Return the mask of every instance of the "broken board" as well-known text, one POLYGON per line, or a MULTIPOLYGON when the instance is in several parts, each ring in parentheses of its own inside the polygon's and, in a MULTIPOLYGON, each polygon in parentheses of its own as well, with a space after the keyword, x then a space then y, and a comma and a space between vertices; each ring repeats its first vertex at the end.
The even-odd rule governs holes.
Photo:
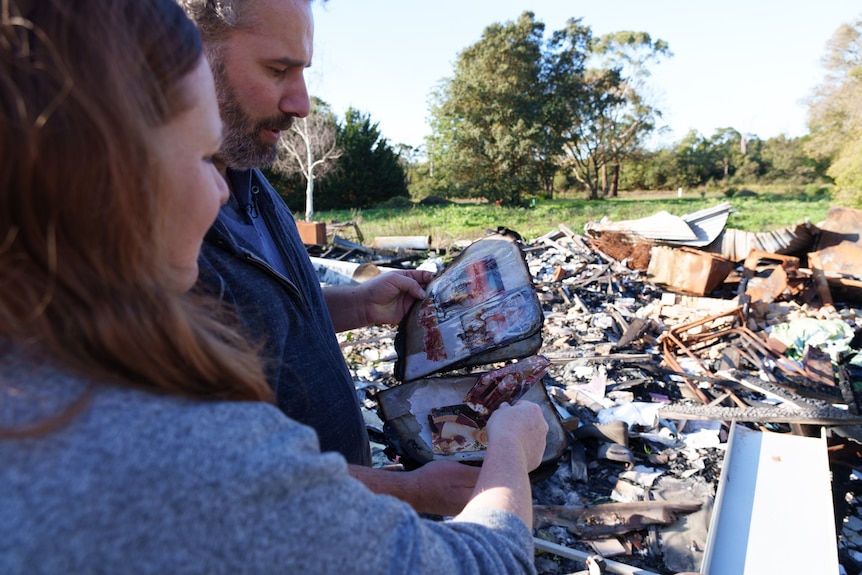
POLYGON ((834 513, 826 439, 779 433, 753 431, 733 423, 715 502, 701 571, 706 575, 760 575, 770 573, 786 575, 834 574, 839 572, 834 513))

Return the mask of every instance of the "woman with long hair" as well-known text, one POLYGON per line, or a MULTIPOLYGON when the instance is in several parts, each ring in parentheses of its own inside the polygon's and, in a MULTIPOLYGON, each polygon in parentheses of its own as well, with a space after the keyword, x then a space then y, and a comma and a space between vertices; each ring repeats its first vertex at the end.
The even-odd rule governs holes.
POLYGON ((229 192, 211 160, 221 143, 222 128, 210 71, 197 30, 173 0, 0 0, 0 571, 4 573, 82 573, 95 572, 492 573, 533 572, 529 472, 540 462, 547 427, 536 404, 505 406, 488 421, 489 448, 473 499, 459 516, 441 523, 421 518, 405 502, 374 494, 349 476, 344 458, 334 453, 320 453, 315 432, 289 419, 273 406, 258 355, 237 330, 231 313, 194 289, 201 241, 229 192))

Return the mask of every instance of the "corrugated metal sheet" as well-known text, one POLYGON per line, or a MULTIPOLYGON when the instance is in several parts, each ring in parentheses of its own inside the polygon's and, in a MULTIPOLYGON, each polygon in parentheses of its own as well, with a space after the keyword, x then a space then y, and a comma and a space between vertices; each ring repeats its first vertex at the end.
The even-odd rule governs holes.
POLYGON ((725 202, 716 206, 681 216, 675 216, 665 211, 641 219, 616 222, 590 222, 585 225, 586 233, 594 236, 606 232, 615 232, 629 234, 652 240, 659 244, 695 247, 703 247, 713 242, 721 232, 726 224, 732 204, 725 202))
POLYGON ((681 217, 673 215, 665 211, 660 211, 653 215, 635 220, 626 220, 615 222, 606 221, 596 222, 588 222, 585 226, 585 230, 588 235, 600 235, 605 232, 616 232, 629 234, 649 239, 675 240, 682 241, 697 241, 697 236, 688 223, 681 217))
POLYGON ((687 223, 696 235, 696 240, 681 242, 665 242, 674 245, 683 245, 693 247, 703 247, 708 245, 716 239, 725 227, 731 208, 731 203, 724 202, 716 206, 695 212, 682 216, 683 220, 687 223))
POLYGON ((818 228, 809 222, 805 221, 773 231, 763 232, 748 232, 731 228, 723 230, 718 236, 714 242, 704 248, 705 251, 719 254, 726 258, 736 262, 744 260, 753 248, 776 254, 801 256, 811 250, 819 232, 818 228))

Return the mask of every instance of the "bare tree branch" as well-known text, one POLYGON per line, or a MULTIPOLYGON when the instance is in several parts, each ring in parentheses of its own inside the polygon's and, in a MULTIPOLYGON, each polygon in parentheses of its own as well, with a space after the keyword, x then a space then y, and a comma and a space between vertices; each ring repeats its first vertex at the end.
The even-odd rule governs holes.
POLYGON ((334 118, 323 105, 313 109, 308 117, 297 119, 290 130, 283 135, 278 144, 279 150, 278 158, 272 167, 273 170, 287 175, 301 174, 306 180, 306 208, 305 217, 306 221, 312 221, 314 213, 313 204, 314 180, 325 175, 337 167, 337 159, 343 154, 337 145, 337 127, 334 118))

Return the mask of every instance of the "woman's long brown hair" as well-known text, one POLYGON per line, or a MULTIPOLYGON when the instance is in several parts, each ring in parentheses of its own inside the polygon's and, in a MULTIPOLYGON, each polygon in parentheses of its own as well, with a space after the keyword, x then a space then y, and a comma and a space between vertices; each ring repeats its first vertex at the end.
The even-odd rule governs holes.
POLYGON ((197 30, 174 0, 0 0, 0 344, 0 362, 5 349, 33 350, 95 379, 191 397, 236 400, 269 400, 271 395, 254 349, 228 323, 231 319, 218 303, 192 294, 178 294, 171 289, 167 264, 159 256, 154 232, 161 190, 157 188, 158 168, 150 158, 152 127, 163 124, 189 104, 182 82, 201 60, 201 41, 197 30))

